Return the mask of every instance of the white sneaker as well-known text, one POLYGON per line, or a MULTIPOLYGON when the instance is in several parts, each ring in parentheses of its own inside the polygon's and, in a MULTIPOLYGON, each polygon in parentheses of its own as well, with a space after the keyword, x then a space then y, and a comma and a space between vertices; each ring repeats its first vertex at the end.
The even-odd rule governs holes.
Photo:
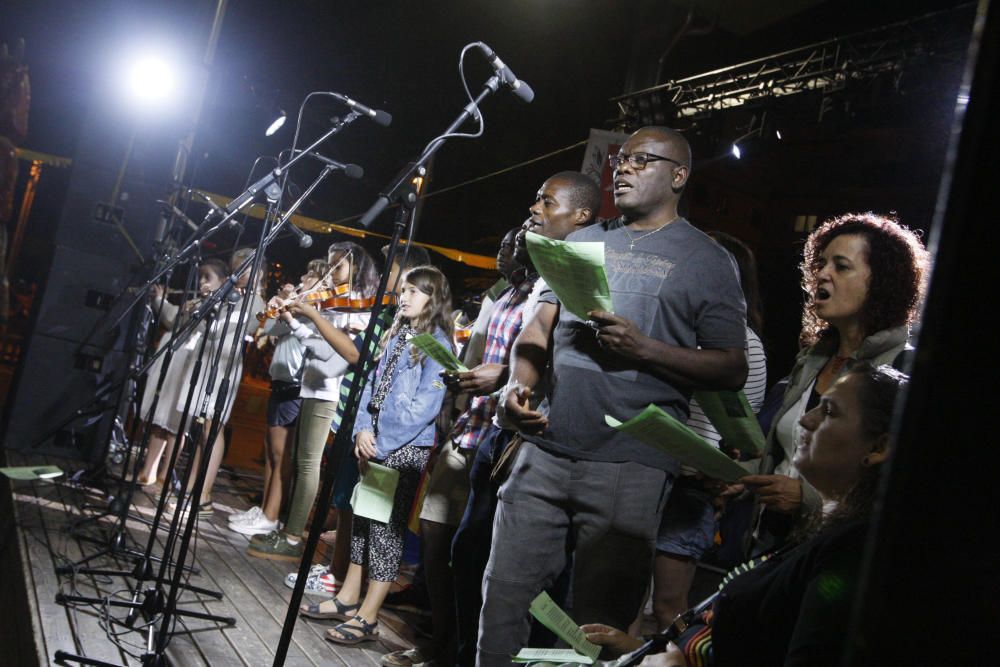
MULTIPOLYGON (((304 590, 304 595, 325 599, 332 599, 339 589, 339 585, 332 583, 334 578, 330 575, 328 566, 320 564, 314 564, 308 572, 306 584, 304 590)), ((297 580, 297 572, 291 572, 285 578, 284 583, 289 588, 294 588, 297 580)))
POLYGON ((262 512, 256 521, 230 522, 229 529, 244 535, 251 536, 261 534, 267 534, 278 528, 278 520, 272 521, 268 520, 262 512))
POLYGON ((234 513, 229 516, 228 521, 231 523, 246 523, 256 521, 259 517, 263 515, 262 509, 258 506, 255 506, 245 511, 234 513))

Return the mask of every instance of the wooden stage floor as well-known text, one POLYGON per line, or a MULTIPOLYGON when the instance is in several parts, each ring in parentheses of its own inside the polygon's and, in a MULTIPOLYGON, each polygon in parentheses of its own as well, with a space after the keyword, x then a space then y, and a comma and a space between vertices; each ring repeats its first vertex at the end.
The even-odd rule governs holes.
MULTIPOLYGON (((89 522, 73 530, 74 524, 95 512, 80 509, 85 503, 105 504, 99 491, 68 483, 66 476, 52 481, 10 481, 0 475, 0 525, 2 529, 0 585, 0 604, 8 607, 1 619, 15 618, 16 628, 9 627, 2 644, 11 644, 10 635, 18 635, 19 646, 0 646, 0 665, 56 664, 53 656, 59 650, 121 665, 139 665, 145 634, 106 621, 108 614, 121 620, 128 610, 97 604, 63 605, 55 603, 57 593, 127 600, 133 578, 86 575, 56 575, 55 567, 84 559, 102 547, 81 539, 81 535, 103 539, 115 521, 110 518, 89 522)), ((214 495, 216 514, 211 520, 200 520, 194 552, 194 564, 202 571, 190 579, 191 584, 224 592, 222 601, 185 592, 181 595, 179 607, 238 619, 236 625, 228 628, 214 622, 180 617, 166 653, 171 665, 184 666, 271 665, 291 593, 282 580, 295 564, 261 560, 244 553, 249 539, 226 528, 228 513, 247 508, 253 492, 259 490, 259 482, 220 473, 214 495)), ((420 618, 384 610, 380 622, 380 640, 355 647, 339 646, 323 640, 324 631, 334 623, 298 618, 285 665, 343 665, 377 667, 384 652, 412 647, 415 637, 412 628, 420 618)), ((128 540, 140 551, 148 542, 148 527, 131 519, 126 523, 128 540)), ((156 497, 138 491, 132 511, 151 518, 155 510, 156 497)), ((29 458, 7 451, 8 465, 56 464, 66 468, 65 462, 37 457, 29 458)), ((87 566, 130 570, 129 559, 106 557, 97 558, 87 566)), ((162 553, 162 532, 153 555, 162 553)))

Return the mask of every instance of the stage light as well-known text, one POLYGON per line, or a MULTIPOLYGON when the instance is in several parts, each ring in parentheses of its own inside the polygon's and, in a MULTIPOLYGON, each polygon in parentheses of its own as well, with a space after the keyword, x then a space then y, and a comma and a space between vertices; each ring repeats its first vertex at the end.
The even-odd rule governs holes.
POLYGON ((279 108, 277 117, 274 119, 265 131, 265 136, 269 137, 275 134, 285 123, 287 119, 287 115, 285 111, 279 108))
POLYGON ((176 91, 178 83, 177 74, 174 67, 167 58, 159 54, 151 53, 140 56, 131 62, 126 71, 125 79, 128 95, 133 102, 143 106, 149 106, 166 102, 176 91))
POLYGON ((731 147, 731 154, 737 159, 741 159, 742 155, 742 151, 737 143, 733 143, 731 147))
POLYGON ((783 138, 780 130, 776 129, 775 131, 775 135, 778 140, 782 140, 782 138, 783 138))

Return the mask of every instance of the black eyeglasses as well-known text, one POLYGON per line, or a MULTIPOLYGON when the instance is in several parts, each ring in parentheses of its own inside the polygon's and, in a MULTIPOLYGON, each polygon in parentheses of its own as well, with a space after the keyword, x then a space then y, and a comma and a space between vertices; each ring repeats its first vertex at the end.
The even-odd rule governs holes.
POLYGON ((612 169, 616 171, 626 160, 634 170, 641 170, 645 168, 649 162, 660 161, 667 161, 682 167, 687 165, 674 159, 645 152, 639 152, 631 154, 625 155, 620 154, 609 155, 609 163, 612 169))

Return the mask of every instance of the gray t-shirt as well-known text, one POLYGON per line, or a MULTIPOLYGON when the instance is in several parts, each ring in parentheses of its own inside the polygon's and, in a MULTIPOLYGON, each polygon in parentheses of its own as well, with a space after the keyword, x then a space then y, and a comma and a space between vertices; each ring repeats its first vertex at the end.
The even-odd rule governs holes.
MULTIPOLYGON (((569 241, 604 241, 605 263, 615 314, 633 321, 641 333, 667 344, 688 348, 746 348, 745 304, 734 262, 725 250, 682 218, 629 247, 629 239, 620 219, 602 222, 569 235, 569 241)), ((625 422, 653 403, 682 422, 686 422, 691 391, 674 386, 621 357, 599 348, 593 329, 567 310, 561 308, 553 345, 553 382, 548 428, 542 437, 529 435, 527 439, 546 449, 578 459, 615 462, 632 461, 675 473, 679 466, 674 458, 606 425, 605 414, 625 422)), ((540 301, 559 303, 553 292, 543 292, 540 301)))

